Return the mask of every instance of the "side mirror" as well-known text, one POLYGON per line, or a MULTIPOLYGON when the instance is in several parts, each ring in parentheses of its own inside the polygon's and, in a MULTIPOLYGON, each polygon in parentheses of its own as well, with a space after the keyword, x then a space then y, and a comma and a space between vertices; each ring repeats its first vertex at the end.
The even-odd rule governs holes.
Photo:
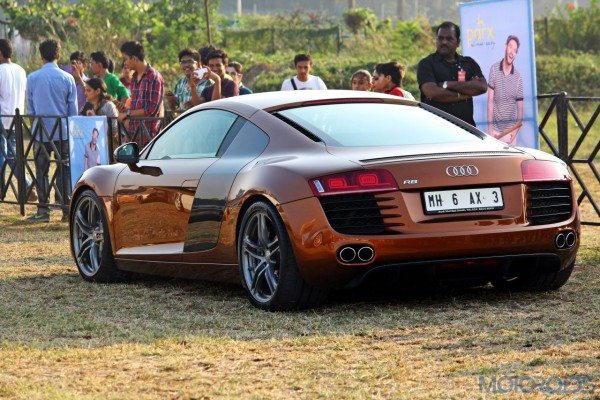
POLYGON ((139 147, 137 143, 133 142, 129 142, 122 145, 115 149, 114 154, 114 158, 117 162, 121 163, 130 164, 138 164, 140 156, 139 155, 139 147))

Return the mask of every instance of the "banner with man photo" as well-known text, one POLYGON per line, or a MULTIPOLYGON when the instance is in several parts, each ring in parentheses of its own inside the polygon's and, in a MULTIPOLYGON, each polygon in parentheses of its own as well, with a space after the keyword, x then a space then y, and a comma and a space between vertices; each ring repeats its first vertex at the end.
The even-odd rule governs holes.
POLYGON ((68 118, 69 124, 69 137, 70 159, 71 181, 71 187, 75 187, 75 184, 82 175, 85 170, 97 165, 109 165, 108 128, 107 116, 76 116, 68 118))
POLYGON ((488 0, 460 4, 462 54, 474 58, 479 64, 488 84, 487 94, 474 97, 474 118, 478 127, 500 140, 514 145, 539 149, 537 115, 537 94, 535 64, 535 55, 533 31, 533 13, 531 0, 488 0))

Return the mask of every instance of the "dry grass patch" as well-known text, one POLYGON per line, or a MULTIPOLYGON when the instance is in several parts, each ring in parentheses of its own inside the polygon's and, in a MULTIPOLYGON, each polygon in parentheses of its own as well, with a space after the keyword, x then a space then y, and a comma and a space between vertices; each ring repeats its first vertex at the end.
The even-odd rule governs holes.
MULTIPOLYGON (((600 329, 600 228, 584 227, 580 255, 574 275, 562 290, 549 293, 499 293, 490 288, 399 294, 360 291, 336 293, 323 308, 297 313, 267 313, 254 309, 247 301, 240 286, 148 277, 123 284, 100 285, 80 280, 68 251, 67 225, 59 223, 60 211, 49 224, 25 225, 12 206, 0 205, 0 398, 29 399, 98 399, 329 398, 350 399, 489 398, 494 396, 479 387, 480 379, 508 376, 530 376, 541 379, 579 375, 590 376, 597 388, 593 393, 572 394, 572 398, 600 397, 600 341, 597 333, 600 329)), ((537 389, 531 393, 510 392, 507 397, 547 398, 549 394, 537 389)))

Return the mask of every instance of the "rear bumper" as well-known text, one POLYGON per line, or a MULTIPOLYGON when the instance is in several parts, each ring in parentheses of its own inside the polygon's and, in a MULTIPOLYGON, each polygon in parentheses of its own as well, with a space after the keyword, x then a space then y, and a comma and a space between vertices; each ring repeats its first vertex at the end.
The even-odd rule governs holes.
POLYGON ((534 226, 497 224, 491 225, 487 223, 474 229, 472 221, 465 225, 465 229, 460 231, 444 232, 438 227, 432 229, 432 233, 380 235, 344 235, 333 230, 326 219, 319 202, 316 198, 309 198, 278 206, 286 226, 300 271, 307 282, 318 287, 335 287, 344 286, 362 279, 373 271, 411 266, 417 268, 425 268, 462 261, 468 266, 470 261, 474 261, 474 265, 484 265, 481 260, 496 260, 493 264, 501 264, 507 260, 514 260, 542 262, 555 270, 564 268, 574 261, 579 244, 580 230, 579 220, 576 212, 568 221, 555 224, 534 226), (375 254, 369 262, 348 264, 340 261, 338 255, 339 249, 348 246, 371 246, 375 254), (556 234, 566 230, 574 231, 577 242, 570 248, 558 249, 555 244, 556 234))
POLYGON ((384 275, 388 281, 400 282, 400 276, 404 282, 407 276, 416 279, 425 279, 429 281, 464 282, 487 282, 497 277, 510 276, 512 272, 523 268, 534 267, 550 272, 555 272, 567 266, 561 264, 561 259, 555 254, 548 254, 538 253, 536 254, 492 255, 481 257, 474 257, 406 262, 401 263, 380 265, 368 268, 360 272, 350 281, 346 283, 345 287, 356 287, 372 276, 384 275))

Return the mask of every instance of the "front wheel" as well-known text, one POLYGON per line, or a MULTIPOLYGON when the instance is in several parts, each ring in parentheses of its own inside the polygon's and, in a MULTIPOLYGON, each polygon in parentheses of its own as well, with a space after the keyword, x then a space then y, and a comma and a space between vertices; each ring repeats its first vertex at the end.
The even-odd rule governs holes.
POLYGON ((115 263, 112 251, 106 218, 100 200, 92 190, 85 190, 74 200, 71 221, 71 250, 79 272, 84 280, 99 282, 119 281, 126 277, 126 273, 118 270, 115 263))
POLYGON ((306 308, 315 306, 324 301, 327 295, 326 291, 311 286, 302 277, 298 269, 286 229, 277 211, 271 204, 261 200, 254 203, 246 210, 242 218, 237 243, 239 264, 243 287, 252 304, 261 309, 271 311, 282 311, 306 308))

